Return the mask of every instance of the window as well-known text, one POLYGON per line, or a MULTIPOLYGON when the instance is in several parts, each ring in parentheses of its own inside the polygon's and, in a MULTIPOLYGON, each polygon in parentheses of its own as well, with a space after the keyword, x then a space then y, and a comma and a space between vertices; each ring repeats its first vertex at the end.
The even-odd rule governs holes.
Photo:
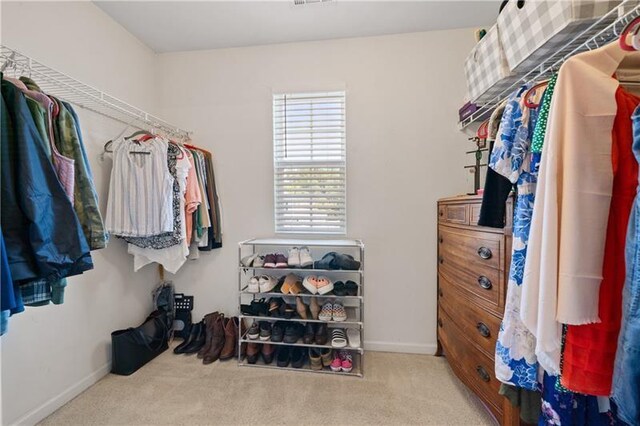
POLYGON ((346 148, 345 125, 345 91, 336 92, 279 94, 273 96, 273 108, 275 231, 281 233, 290 233, 346 234, 346 148))

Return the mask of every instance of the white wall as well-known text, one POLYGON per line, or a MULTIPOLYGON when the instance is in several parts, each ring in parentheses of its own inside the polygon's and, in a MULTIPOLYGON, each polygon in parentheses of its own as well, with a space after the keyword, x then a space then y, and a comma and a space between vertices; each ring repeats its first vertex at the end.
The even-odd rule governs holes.
MULTIPOLYGON (((134 275, 131 261, 122 242, 113 240, 107 249, 93 253, 95 269, 80 276, 69 279, 65 303, 61 306, 31 308, 11 318, 8 333, 2 337, 2 424, 11 424, 17 421, 27 424, 35 423, 66 402, 110 370, 110 331, 140 323, 152 307, 150 292, 157 281, 157 272, 151 269, 134 275)), ((154 76, 155 55, 90 2, 44 3, 24 3, 2 2, 1 38, 3 43, 87 83, 91 84, 138 106, 153 110, 157 103, 154 76)), ((103 211, 106 199, 110 163, 97 161, 103 144, 120 133, 125 126, 93 113, 77 109, 80 116, 84 139, 95 178, 103 211)))
POLYGON ((436 351, 436 199, 468 191, 467 174, 462 168, 465 161, 473 161, 462 154, 471 146, 456 128, 456 115, 464 94, 463 59, 474 43, 471 29, 194 52, 160 55, 162 114, 195 132, 194 142, 213 151, 224 217, 224 247, 185 267, 175 280, 181 291, 195 295, 197 316, 215 310, 237 312, 237 242, 255 236, 273 235, 273 188, 271 95, 275 91, 347 89, 348 237, 364 239, 366 246, 366 346, 372 349, 428 353, 436 351))

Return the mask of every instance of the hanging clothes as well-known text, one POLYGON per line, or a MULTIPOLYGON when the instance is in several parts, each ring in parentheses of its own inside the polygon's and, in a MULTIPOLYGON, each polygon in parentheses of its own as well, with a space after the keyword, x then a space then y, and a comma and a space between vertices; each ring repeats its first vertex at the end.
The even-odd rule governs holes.
POLYGON ((622 294, 625 278, 625 244, 628 222, 636 192, 638 177, 638 164, 633 155, 632 146, 633 140, 631 116, 640 102, 639 98, 619 87, 616 93, 617 112, 613 125, 612 138, 613 142, 611 158, 614 178, 606 236, 602 280, 599 291, 598 323, 567 327, 566 340, 563 355, 563 366, 561 382, 567 389, 585 394, 610 396, 612 376, 622 312, 622 294))
MULTIPOLYGON (((488 167, 486 173, 482 204, 478 221, 478 226, 485 226, 497 228, 503 228, 505 224, 506 201, 513 188, 513 184, 505 177, 496 172, 490 167, 488 167)), ((487 140, 489 144, 489 152, 490 154, 493 150, 499 127, 508 99, 498 106, 493 112, 489 120, 487 140)))
POLYGON ((11 275, 14 281, 48 278, 57 279, 78 274, 93 268, 89 247, 75 212, 58 179, 43 147, 43 143, 23 94, 12 83, 2 80, 2 168, 2 225, 11 275))
POLYGON ((531 172, 530 144, 533 131, 536 125, 538 110, 525 107, 525 95, 530 87, 524 86, 511 95, 505 108, 495 144, 489 163, 490 167, 516 185, 517 193, 514 209, 512 252, 504 315, 497 340, 495 362, 496 378, 502 382, 533 391, 538 390, 538 365, 535 354, 535 338, 523 324, 519 316, 522 278, 535 196, 536 175, 531 172))
POLYGON ((576 55, 567 60, 561 67, 551 103, 542 157, 524 276, 521 309, 522 322, 536 336, 536 355, 543 368, 551 374, 559 375, 560 353, 562 334, 561 324, 583 324, 598 321, 598 299, 604 253, 604 246, 612 183, 611 164, 611 132, 616 111, 615 93, 619 83, 611 77, 627 55, 616 44, 576 55))
MULTIPOLYGON (((629 225, 626 237, 626 250, 625 254, 626 266, 626 279, 624 285, 622 322, 615 359, 612 389, 612 398, 617 406, 617 413, 620 419, 630 425, 640 424, 640 280, 640 196, 640 180, 638 180, 638 188, 629 220, 629 225)), ((633 112, 633 150, 636 159, 636 163, 640 163, 640 106, 633 112)))
POLYGON ((113 142, 113 166, 111 175, 106 217, 106 225, 109 232, 114 235, 125 237, 148 237, 173 231, 174 226, 173 207, 173 179, 167 167, 168 155, 168 140, 157 138, 149 143, 140 143, 132 139, 120 139, 113 142))
POLYGON ((193 155, 189 149, 185 149, 184 151, 190 163, 187 179, 187 185, 185 195, 185 213, 186 233, 187 245, 190 246, 193 235, 193 227, 194 215, 202 201, 202 195, 198 184, 193 155))

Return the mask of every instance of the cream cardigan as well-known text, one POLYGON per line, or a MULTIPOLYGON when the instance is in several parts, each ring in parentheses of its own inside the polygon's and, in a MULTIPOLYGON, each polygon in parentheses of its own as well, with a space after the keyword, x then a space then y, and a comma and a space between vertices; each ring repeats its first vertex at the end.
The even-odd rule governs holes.
POLYGON ((625 53, 616 42, 602 48, 577 55, 566 61, 561 68, 552 100, 543 149, 524 273, 521 312, 522 321, 536 337, 536 354, 542 367, 550 374, 559 374, 561 339, 561 324, 583 324, 599 322, 598 311, 599 287, 601 282, 606 232, 612 189, 613 176, 611 158, 613 124, 617 109, 615 94, 619 84, 612 76, 626 57, 638 58, 639 52, 625 53))

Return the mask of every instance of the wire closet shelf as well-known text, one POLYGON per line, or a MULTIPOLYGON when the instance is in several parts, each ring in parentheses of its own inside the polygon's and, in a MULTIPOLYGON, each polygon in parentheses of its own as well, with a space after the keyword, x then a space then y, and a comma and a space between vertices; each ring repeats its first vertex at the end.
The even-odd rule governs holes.
POLYGON ((133 127, 161 133, 184 140, 188 139, 191 132, 180 128, 89 85, 85 84, 39 62, 7 46, 0 45, 0 71, 10 74, 25 75, 34 78, 39 87, 45 92, 80 107, 97 113, 133 127))
POLYGON ((626 26, 634 19, 640 16, 640 6, 637 0, 625 0, 620 5, 601 17, 548 57, 535 68, 522 75, 518 80, 487 102, 481 105, 478 110, 468 117, 458 123, 459 128, 463 129, 475 122, 487 119, 495 108, 512 92, 523 85, 550 78, 567 59, 579 53, 601 47, 618 38, 626 26))

